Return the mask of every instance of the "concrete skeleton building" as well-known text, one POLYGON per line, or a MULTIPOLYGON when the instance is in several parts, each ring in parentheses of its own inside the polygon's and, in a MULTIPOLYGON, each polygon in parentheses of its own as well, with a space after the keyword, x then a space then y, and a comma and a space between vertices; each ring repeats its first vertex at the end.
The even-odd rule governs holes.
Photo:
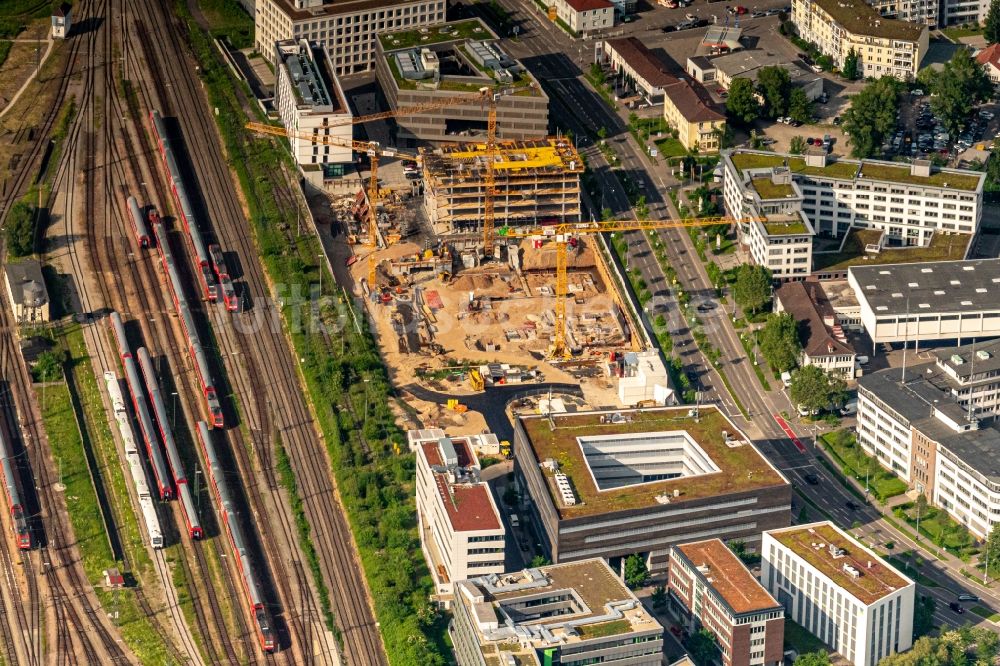
POLYGON ((454 619, 449 629, 458 666, 492 666, 514 664, 525 666, 549 666, 556 664, 622 663, 631 666, 660 666, 662 657, 663 628, 604 561, 596 558, 574 563, 550 565, 502 575, 482 576, 455 583, 454 619))
POLYGON ((15 321, 19 324, 32 324, 48 322, 50 318, 50 303, 40 264, 37 260, 29 258, 19 261, 6 261, 3 266, 8 300, 11 304, 15 321))
POLYGON ((887 75, 906 81, 914 79, 928 48, 928 26, 901 20, 886 18, 864 0, 792 0, 791 20, 795 24, 799 37, 816 45, 820 52, 831 57, 838 68, 843 68, 847 55, 852 49, 858 54, 861 76, 877 78, 887 75))
POLYGON ((658 104, 663 102, 665 87, 678 82, 677 78, 669 73, 666 67, 641 41, 634 37, 608 39, 602 43, 602 53, 615 77, 620 78, 633 87, 649 104, 658 104))
POLYGON ((449 603, 455 581, 481 575, 504 573, 505 530, 497 507, 487 484, 479 479, 480 466, 470 438, 439 436, 437 432, 410 431, 408 439, 416 452, 416 502, 421 546, 436 586, 436 599, 445 604, 449 603))
POLYGON ((832 309, 821 304, 825 299, 820 282, 816 281, 787 282, 775 291, 776 312, 787 312, 797 321, 802 349, 799 361, 800 366, 815 365, 830 374, 851 381, 855 376, 855 366, 856 356, 853 347, 848 343, 842 327, 836 323, 836 318, 823 315, 832 315, 832 309))
POLYGON ((725 129, 726 117, 705 94, 689 81, 682 80, 664 87, 664 118, 669 126, 678 131, 678 139, 685 148, 702 152, 718 152, 720 145, 720 136, 725 129))
POLYGON ((527 504, 525 514, 534 523, 546 555, 556 563, 601 556, 617 566, 630 554, 641 553, 652 572, 666 571, 672 545, 705 538, 740 539, 755 545, 764 529, 787 526, 790 520, 790 487, 786 479, 757 450, 752 443, 716 407, 672 408, 598 412, 519 418, 515 424, 514 443, 515 477, 527 504))
POLYGON ((875 666, 883 657, 908 650, 912 644, 915 584, 859 542, 830 522, 819 522, 763 532, 761 580, 770 593, 784 606, 786 615, 856 666, 875 666))
POLYGON ((471 136, 486 137, 488 110, 480 91, 485 87, 504 90, 497 100, 497 136, 504 140, 542 138, 548 136, 548 99, 538 83, 522 64, 505 53, 496 35, 478 18, 430 27, 380 33, 376 42, 375 70, 378 81, 390 109, 412 107, 466 97, 469 101, 425 112, 396 117, 397 146, 429 141, 454 141, 471 136))
MULTIPOLYGON (((495 183, 494 209, 496 218, 512 225, 531 225, 546 221, 572 222, 581 220, 580 179, 584 169, 583 162, 575 147, 564 138, 547 138, 536 140, 498 142, 494 171, 495 183)), ((449 144, 432 150, 421 149, 425 185, 424 204, 430 220, 438 233, 458 233, 480 230, 485 212, 485 186, 486 152, 483 143, 449 144)))
POLYGON ((278 41, 306 39, 318 43, 328 50, 338 77, 367 72, 374 68, 375 52, 375 35, 380 32, 414 28, 445 22, 446 0, 257 0, 255 19, 255 49, 269 61, 276 55, 273 46, 278 41))
POLYGON ((326 50, 317 44, 311 44, 306 40, 289 40, 274 44, 276 69, 275 104, 282 122, 287 130, 319 137, 332 137, 344 144, 339 146, 317 143, 295 136, 289 136, 292 155, 304 172, 328 177, 343 176, 343 164, 351 164, 353 157, 351 142, 353 134, 352 115, 326 50))
POLYGON ((886 342, 910 342, 956 340, 982 339, 1000 336, 1000 259, 951 261, 873 266, 853 266, 849 268, 848 281, 858 298, 862 323, 875 344, 886 342))
POLYGON ((943 509, 978 538, 985 538, 1000 518, 1000 470, 996 453, 1000 448, 1000 433, 995 418, 1000 408, 1000 341, 995 341, 935 350, 933 362, 876 372, 859 379, 857 438, 862 447, 886 468, 893 471, 934 505, 943 509))
POLYGON ((671 552, 667 589, 670 600, 688 620, 687 629, 691 635, 701 626, 713 632, 719 647, 723 666, 779 666, 783 663, 784 609, 763 587, 737 556, 719 538, 674 546, 671 552))

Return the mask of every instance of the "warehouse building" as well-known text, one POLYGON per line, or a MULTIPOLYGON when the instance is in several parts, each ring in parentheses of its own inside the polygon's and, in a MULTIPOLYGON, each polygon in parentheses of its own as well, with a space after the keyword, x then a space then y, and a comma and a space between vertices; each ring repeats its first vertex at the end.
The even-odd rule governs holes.
POLYGON ((787 618, 793 620, 856 666, 875 666, 883 657, 908 650, 912 645, 915 584, 859 542, 828 521, 766 531, 763 535, 761 580, 770 593, 784 606, 787 618))
POLYGON ((663 627, 603 561, 598 558, 569 564, 550 565, 502 575, 483 576, 456 583, 454 620, 449 630, 458 666, 588 664, 613 662, 635 666, 659 666, 662 660, 663 627))
POLYGON ((302 40, 288 40, 275 44, 276 79, 275 105, 284 126, 289 131, 317 138, 331 138, 341 145, 317 143, 301 136, 290 135, 289 139, 292 155, 305 173, 320 173, 325 178, 343 176, 343 165, 351 163, 353 156, 351 146, 353 127, 351 123, 352 115, 326 50, 317 44, 302 40))
POLYGON ((934 341, 982 339, 1000 336, 1000 259, 952 261, 849 267, 848 281, 858 298, 862 323, 875 344, 907 341, 911 342, 934 341))
POLYGON ((431 141, 459 141, 466 137, 485 137, 488 123, 488 106, 481 93, 482 88, 501 89, 496 101, 498 138, 507 140, 541 138, 548 136, 548 99, 538 83, 524 66, 505 52, 496 35, 478 18, 426 28, 380 33, 376 42, 375 70, 378 81, 390 109, 409 108, 456 100, 455 104, 395 118, 398 146, 431 141))
POLYGON ((304 39, 318 43, 327 49, 338 77, 367 72, 374 69, 375 53, 375 35, 380 32, 414 28, 445 22, 446 0, 257 0, 255 19, 255 49, 268 60, 275 57, 274 44, 279 41, 304 39))
MULTIPOLYGON (((583 162, 574 146, 564 138, 547 138, 535 140, 498 142, 494 164, 494 209, 496 218, 512 225, 529 225, 548 221, 575 222, 581 219, 581 192, 580 177, 584 170, 583 162)), ((480 230, 485 213, 486 150, 483 144, 464 143, 443 146, 433 150, 421 149, 425 188, 424 205, 437 233, 458 233, 480 230)))
POLYGON ((515 424, 514 451, 516 481, 528 499, 526 508, 546 555, 555 563, 602 557, 618 567, 629 554, 642 554, 653 572, 666 572, 672 545, 705 538, 740 539, 755 545, 762 530, 789 525, 791 493, 787 480, 768 462, 726 416, 714 407, 684 408, 521 417, 515 424))
POLYGON ((784 609, 764 588, 728 546, 718 538, 675 546, 672 550, 667 588, 670 600, 687 620, 686 629, 692 635, 702 626, 715 635, 723 666, 782 666, 784 650, 784 609))

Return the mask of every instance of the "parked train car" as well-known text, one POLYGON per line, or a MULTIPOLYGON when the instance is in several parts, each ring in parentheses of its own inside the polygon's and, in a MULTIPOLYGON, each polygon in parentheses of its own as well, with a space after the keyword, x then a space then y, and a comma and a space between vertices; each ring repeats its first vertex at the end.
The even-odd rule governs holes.
POLYGON ((266 652, 274 652, 276 646, 274 633, 255 572, 254 572, 247 547, 247 542, 234 505, 225 472, 221 465, 209 430, 204 421, 198 421, 198 435, 207 466, 221 521, 225 526, 239 570, 249 612, 262 650, 266 652))
POLYGON ((210 244, 208 249, 212 262, 213 268, 218 279, 222 294, 223 301, 227 310, 233 312, 238 311, 240 306, 239 300, 227 266, 225 262, 224 255, 221 248, 218 244, 210 244))
POLYGON ((32 542, 29 524, 22 499, 22 495, 17 476, 17 465, 13 453, 12 445, 0 428, 0 463, 2 467, 4 482, 4 490, 10 514, 14 539, 18 549, 29 550, 32 546, 32 542))
POLYGON ((175 151, 166 131, 166 127, 158 111, 154 110, 150 115, 156 139, 168 173, 172 192, 179 211, 179 215, 196 256, 198 278, 205 297, 215 303, 218 299, 218 289, 212 269, 210 257, 191 204, 191 200, 178 164, 175 151))
POLYGON ((133 232, 139 246, 143 248, 148 248, 150 243, 150 236, 148 223, 146 217, 134 196, 129 196, 127 200, 133 232))
POLYGON ((159 426, 162 441, 167 454, 167 461, 172 473, 177 495, 180 499, 185 519, 185 526, 190 538, 202 538, 203 530, 199 519, 177 447, 170 421, 168 421, 166 409, 153 367, 152 361, 146 348, 142 347, 138 349, 139 366, 151 398, 154 415, 159 426))
POLYGON ((139 503, 141 519, 151 546, 155 548, 162 548, 164 544, 160 522, 149 489, 146 477, 136 445, 133 431, 117 376, 111 372, 105 372, 104 376, 108 393, 112 403, 114 415, 123 443, 126 460, 139 503))
POLYGON ((161 499, 168 500, 173 497, 173 489, 164 459, 159 447, 146 402, 145 391, 128 344, 120 314, 112 311, 110 318, 120 357, 125 370, 126 380, 140 427, 140 431, 144 440, 151 464, 158 492, 161 499))
POLYGON ((224 417, 205 353, 190 310, 169 244, 164 225, 158 221, 153 226, 153 232, 176 309, 188 340, 189 352, 192 358, 202 393, 214 427, 224 427, 224 417))

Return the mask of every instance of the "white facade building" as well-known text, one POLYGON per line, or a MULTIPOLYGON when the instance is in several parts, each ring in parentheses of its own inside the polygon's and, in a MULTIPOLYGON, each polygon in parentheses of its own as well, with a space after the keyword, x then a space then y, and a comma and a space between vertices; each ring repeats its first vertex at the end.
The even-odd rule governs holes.
POLYGON ((255 20, 255 49, 269 60, 276 56, 272 45, 279 41, 305 39, 318 43, 328 50, 338 76, 367 72, 374 68, 376 33, 438 24, 445 21, 446 0, 342 0, 335 2, 324 0, 257 0, 255 20))
POLYGON ((647 406, 651 403, 660 406, 676 404, 676 398, 670 384, 667 371, 658 351, 625 352, 621 376, 618 382, 619 399, 622 405, 628 407, 647 406))
MULTIPOLYGON (((296 136, 289 137, 292 154, 299 165, 342 165, 352 162, 351 140, 353 132, 352 115, 326 50, 322 47, 304 40, 295 41, 289 40, 275 44, 276 79, 275 104, 283 124, 287 130, 317 137, 332 137, 344 145, 333 145, 318 143, 296 136)), ((330 175, 342 175, 342 166, 337 173, 330 175)))
POLYGON ((785 607, 786 615, 842 655, 855 666, 874 666, 885 656, 907 650, 912 646, 915 583, 900 574, 877 555, 828 521, 763 532, 761 578, 764 587, 785 607))
POLYGON ((51 16, 51 27, 52 37, 58 39, 65 39, 69 34, 71 30, 71 5, 68 3, 61 3, 53 12, 51 16))
POLYGON ((411 431, 410 441, 416 450, 416 499, 421 546, 435 582, 437 600, 445 604, 450 602, 454 582, 472 577, 504 573, 505 530, 497 507, 487 484, 479 479, 479 462, 468 437, 420 439, 422 431, 411 431))
POLYGON ((558 18, 568 25, 571 30, 584 37, 597 31, 613 27, 615 19, 616 5, 608 0, 554 0, 558 18))

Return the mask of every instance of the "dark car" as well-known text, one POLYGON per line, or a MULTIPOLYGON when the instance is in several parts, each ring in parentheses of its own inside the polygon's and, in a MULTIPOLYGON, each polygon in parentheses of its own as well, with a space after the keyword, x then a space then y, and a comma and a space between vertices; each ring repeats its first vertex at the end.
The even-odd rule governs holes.
POLYGON ((705 302, 698 305, 696 309, 700 312, 708 312, 712 310, 716 307, 716 304, 712 302, 705 302))
POLYGON ((804 476, 806 482, 811 485, 819 485, 819 478, 817 474, 813 473, 809 473, 804 476))
POLYGON ((958 601, 973 602, 977 602, 981 599, 976 595, 969 593, 963 593, 958 595, 958 601))
POLYGON ((710 25, 710 21, 707 19, 702 18, 696 20, 695 23, 694 27, 698 28, 703 27, 710 25))
POLYGON ((854 511, 858 510, 860 508, 858 504, 852 501, 847 501, 846 504, 847 509, 854 511))
POLYGON ((949 608, 958 614, 964 614, 965 610, 958 602, 949 602, 949 608))
POLYGON ((674 25, 664 25, 661 29, 662 32, 667 33, 672 32, 677 30, 677 27, 674 25))

